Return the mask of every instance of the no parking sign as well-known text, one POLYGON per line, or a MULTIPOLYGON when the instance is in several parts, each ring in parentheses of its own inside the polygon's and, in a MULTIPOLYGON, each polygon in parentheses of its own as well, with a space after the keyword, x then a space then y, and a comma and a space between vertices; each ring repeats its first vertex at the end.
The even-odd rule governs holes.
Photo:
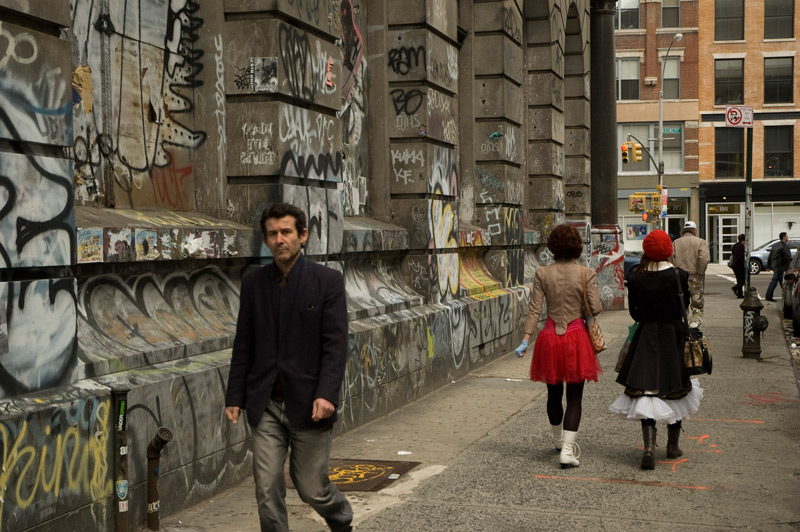
POLYGON ((749 106, 742 106, 730 105, 726 107, 725 117, 726 127, 753 128, 753 107, 749 106))

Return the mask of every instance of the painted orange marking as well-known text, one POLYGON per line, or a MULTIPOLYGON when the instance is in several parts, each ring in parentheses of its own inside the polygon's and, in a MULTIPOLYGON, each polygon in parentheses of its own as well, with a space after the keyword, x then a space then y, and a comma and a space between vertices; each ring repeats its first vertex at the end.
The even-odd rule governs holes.
POLYGON ((622 484, 628 484, 641 485, 657 487, 668 487, 682 489, 707 490, 708 488, 704 486, 696 486, 672 484, 656 481, 639 481, 624 479, 602 478, 553 476, 549 475, 535 475, 535 478, 558 480, 573 480, 592 482, 617 483, 622 484))
POLYGON ((703 444, 703 440, 709 437, 709 435, 702 435, 704 436, 696 437, 687 436, 686 439, 697 439, 699 444, 701 445, 703 444))
POLYGON ((748 423, 763 424, 764 421, 753 420, 735 419, 723 419, 701 418, 691 418, 692 420, 697 421, 719 421, 723 422, 744 423, 748 423))
POLYGON ((797 402, 795 399, 790 399, 778 396, 784 396, 787 394, 777 393, 767 393, 769 394, 757 395, 745 395, 745 397, 754 401, 762 403, 773 404, 779 401, 790 403, 797 402))
POLYGON ((673 460, 659 461, 659 463, 666 464, 672 464, 672 472, 676 472, 677 465, 688 461, 689 460, 685 458, 677 460, 673 460))

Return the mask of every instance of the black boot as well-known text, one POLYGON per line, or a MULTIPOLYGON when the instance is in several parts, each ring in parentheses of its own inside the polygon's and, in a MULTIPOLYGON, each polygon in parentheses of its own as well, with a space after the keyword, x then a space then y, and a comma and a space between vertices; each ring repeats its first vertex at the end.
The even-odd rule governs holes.
POLYGON ((653 470, 655 466, 654 454, 656 443, 656 426, 649 424, 643 424, 642 429, 644 445, 644 449, 642 457, 641 469, 646 470, 653 470))
POLYGON ((681 422, 679 421, 675 423, 668 425, 668 433, 667 456, 669 458, 678 458, 683 454, 678 444, 681 430, 681 422))

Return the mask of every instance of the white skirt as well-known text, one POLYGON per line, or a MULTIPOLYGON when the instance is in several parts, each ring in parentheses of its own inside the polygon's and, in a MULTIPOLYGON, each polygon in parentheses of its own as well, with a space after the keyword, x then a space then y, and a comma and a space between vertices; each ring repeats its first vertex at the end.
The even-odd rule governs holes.
POLYGON ((644 396, 636 398, 632 398, 623 393, 610 405, 610 412, 632 420, 651 419, 668 424, 672 424, 685 419, 689 419, 690 414, 696 414, 705 391, 699 386, 698 378, 691 379, 692 389, 685 397, 677 400, 662 399, 654 396, 644 396))

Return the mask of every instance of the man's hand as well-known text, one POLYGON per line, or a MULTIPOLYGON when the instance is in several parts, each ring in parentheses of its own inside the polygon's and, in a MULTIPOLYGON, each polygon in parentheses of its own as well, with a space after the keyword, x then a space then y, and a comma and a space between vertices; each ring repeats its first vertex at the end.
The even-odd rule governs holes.
POLYGON ((237 424, 241 409, 235 406, 229 406, 225 408, 225 414, 229 421, 233 423, 233 424, 237 424))
POLYGON ((312 419, 315 422, 328 418, 332 416, 335 410, 335 408, 333 404, 325 399, 321 398, 316 398, 313 404, 312 419))

